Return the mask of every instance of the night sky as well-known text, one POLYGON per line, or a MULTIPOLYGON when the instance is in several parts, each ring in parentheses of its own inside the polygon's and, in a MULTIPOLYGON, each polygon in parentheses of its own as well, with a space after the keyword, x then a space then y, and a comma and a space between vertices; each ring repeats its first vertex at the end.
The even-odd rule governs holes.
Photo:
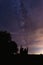
POLYGON ((0 0, 0 30, 6 30, 11 33, 12 39, 13 40, 17 42, 18 46, 22 45, 24 47, 28 47, 29 49, 29 53, 32 54, 38 54, 42 53, 43 55, 43 0, 0 0))

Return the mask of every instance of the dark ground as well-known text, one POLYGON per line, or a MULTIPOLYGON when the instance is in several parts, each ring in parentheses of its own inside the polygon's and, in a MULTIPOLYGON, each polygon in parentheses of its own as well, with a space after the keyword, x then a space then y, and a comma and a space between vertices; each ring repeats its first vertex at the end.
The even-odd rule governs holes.
POLYGON ((40 64, 43 65, 42 62, 43 64, 43 55, 13 55, 15 56, 11 55, 13 56, 6 56, 5 58, 5 56, 1 58, 0 62, 1 61, 0 63, 2 64, 13 65, 33 65, 34 63, 34 65, 38 64, 36 65, 40 64))
MULTIPOLYGON (((13 56, 11 56, 9 57, 10 61, 11 64, 12 62, 14 65, 17 64, 17 65, 19 64, 22 65, 20 64, 24 65, 22 64, 30 65, 35 64, 39 64, 43 62, 43 55, 24 55, 26 56, 22 55, 23 56, 19 55, 15 56, 17 55, 13 56), (10 58, 11 58, 11 59, 10 60, 10 58)), ((8 61, 9 61, 9 60, 8 59, 8 61)))

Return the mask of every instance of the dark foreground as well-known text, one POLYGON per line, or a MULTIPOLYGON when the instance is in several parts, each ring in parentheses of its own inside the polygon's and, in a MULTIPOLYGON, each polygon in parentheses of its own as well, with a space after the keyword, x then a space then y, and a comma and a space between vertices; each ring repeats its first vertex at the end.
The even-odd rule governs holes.
MULTIPOLYGON (((26 48, 24 49, 21 45, 20 48, 20 54, 18 54, 18 50, 19 51, 17 43, 14 41, 13 42, 10 34, 11 33, 9 33, 6 31, 2 32, 4 31, 0 31, 0 65, 26 65, 24 64, 28 65, 32 65, 35 64, 33 65, 40 64, 40 61, 42 63, 43 61, 43 55, 28 55, 28 48, 26 48), (12 55, 15 54, 17 55, 12 55)), ((42 64, 41 64, 41 65, 42 65, 42 64)))
MULTIPOLYGON (((18 64, 17 65, 21 64, 19 65, 23 64, 22 65, 24 64, 29 65, 35 64, 33 65, 43 63, 43 55, 14 55, 16 56, 12 56, 8 57, 10 58, 10 63, 14 64, 14 65, 18 64)), ((8 61, 9 61, 9 60, 8 59, 8 61)))
POLYGON ((1 58, 2 63, 1 61, 0 63, 2 64, 13 65, 34 65, 32 64, 36 65, 37 63, 37 65, 41 63, 41 65, 43 65, 42 62, 43 64, 43 55, 13 55, 11 56, 6 56, 5 58, 5 56, 1 58))

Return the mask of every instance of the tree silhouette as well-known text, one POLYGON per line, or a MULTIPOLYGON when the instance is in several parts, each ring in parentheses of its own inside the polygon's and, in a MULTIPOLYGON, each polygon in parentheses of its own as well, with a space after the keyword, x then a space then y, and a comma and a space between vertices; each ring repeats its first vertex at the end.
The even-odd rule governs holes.
POLYGON ((28 53, 28 48, 25 48, 24 50, 24 54, 27 55, 28 53))
MULTIPOLYGON (((9 55, 9 56, 17 54, 18 50, 18 48, 16 42, 11 40, 11 34, 6 31, 0 31, 0 54, 3 55, 9 55)), ((20 50, 20 55, 27 55, 28 53, 28 48, 26 48, 24 49, 21 45, 20 50)))
POLYGON ((23 47, 21 45, 20 49, 20 53, 22 56, 23 52, 23 47))
POLYGON ((28 53, 28 48, 25 48, 25 49, 21 46, 20 50, 20 54, 23 55, 27 55, 28 53))
POLYGON ((0 54, 3 55, 9 55, 15 53, 17 53, 18 48, 17 50, 17 44, 13 41, 11 39, 11 34, 6 31, 0 31, 0 54))
POLYGON ((0 31, 0 54, 4 55, 8 53, 8 44, 11 40, 11 36, 10 33, 9 33, 6 31, 0 31))
POLYGON ((11 55, 17 54, 18 49, 17 46, 16 42, 12 41, 9 43, 9 51, 8 51, 10 56, 11 55))

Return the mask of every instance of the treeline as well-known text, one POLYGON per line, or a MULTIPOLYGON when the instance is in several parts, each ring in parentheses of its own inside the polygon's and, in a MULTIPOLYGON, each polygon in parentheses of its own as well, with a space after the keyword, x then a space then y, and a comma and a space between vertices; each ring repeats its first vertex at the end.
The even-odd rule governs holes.
MULTIPOLYGON (((18 48, 17 43, 14 41, 12 41, 11 34, 6 31, 0 31, 0 53, 2 56, 5 55, 11 56, 12 55, 18 55, 18 48)), ((28 48, 26 48, 24 49, 21 45, 20 49, 20 53, 19 54, 22 55, 27 55, 28 53, 28 48)))

